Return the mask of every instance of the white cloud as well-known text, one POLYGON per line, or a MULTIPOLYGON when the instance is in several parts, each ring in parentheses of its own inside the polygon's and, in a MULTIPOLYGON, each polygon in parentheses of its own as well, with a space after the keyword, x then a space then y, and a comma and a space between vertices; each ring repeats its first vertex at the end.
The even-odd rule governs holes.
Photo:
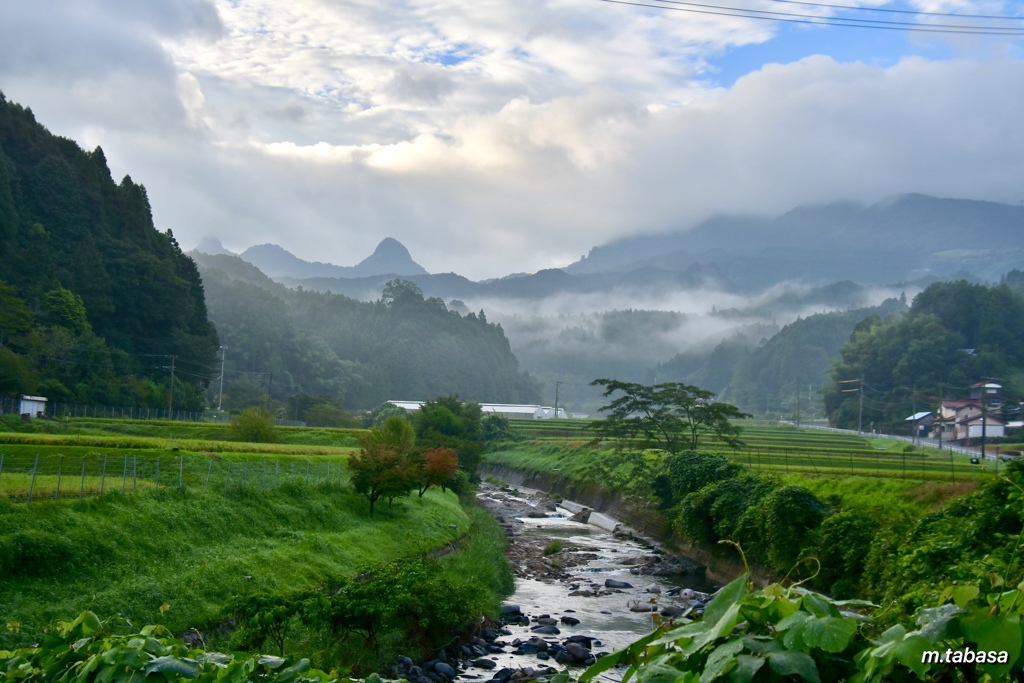
MULTIPOLYGON (((709 60, 732 47, 770 42, 776 28, 751 20, 646 10, 586 0, 406 0, 396 3, 245 0, 212 4, 192 0, 142 7, 136 3, 93 0, 65 13, 51 3, 5 3, 0 10, 0 85, 8 97, 30 106, 53 131, 104 147, 117 176, 128 173, 147 186, 160 229, 171 227, 186 247, 212 233, 233 250, 272 240, 305 258, 349 265, 363 259, 384 236, 398 237, 430 271, 456 271, 478 279, 566 264, 594 245, 625 234, 685 227, 714 212, 777 213, 801 203, 849 199, 872 200, 907 191, 1017 202, 1024 177, 1024 135, 1017 119, 1024 108, 1024 61, 1006 54, 939 61, 909 58, 884 66, 813 57, 789 64, 767 64, 723 90, 705 80, 709 60)), ((953 0, 917 0, 922 7, 967 11, 953 0)))

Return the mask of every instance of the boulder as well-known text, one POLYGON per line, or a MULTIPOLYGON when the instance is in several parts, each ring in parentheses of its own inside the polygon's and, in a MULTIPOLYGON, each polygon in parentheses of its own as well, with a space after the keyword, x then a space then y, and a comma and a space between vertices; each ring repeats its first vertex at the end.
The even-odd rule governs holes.
POLYGON ((569 626, 574 626, 579 624, 580 620, 573 617, 567 616, 562 616, 560 620, 562 624, 569 626))
POLYGON ((458 675, 455 669, 447 663, 441 662, 436 662, 433 667, 433 671, 438 674, 445 677, 449 680, 453 680, 458 675))
POLYGON ((606 579, 604 585, 607 588, 625 589, 629 589, 633 588, 633 585, 627 582, 610 579, 606 579))
POLYGON ((472 666, 479 668, 491 670, 497 668, 497 663, 491 659, 483 658, 478 658, 472 662, 472 666))
POLYGON ((540 625, 540 626, 531 627, 531 631, 539 634, 552 635, 557 635, 561 633, 557 626, 551 625, 540 625))

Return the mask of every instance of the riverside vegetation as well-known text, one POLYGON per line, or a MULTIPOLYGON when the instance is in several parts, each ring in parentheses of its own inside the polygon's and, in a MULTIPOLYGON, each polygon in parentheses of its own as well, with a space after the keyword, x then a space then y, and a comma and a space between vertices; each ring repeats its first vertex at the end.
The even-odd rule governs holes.
MULTIPOLYGON (((814 470, 757 472, 748 462, 747 453, 634 451, 602 447, 583 438, 582 424, 524 428, 535 439, 510 444, 488 455, 485 462, 587 483, 652 501, 682 539, 740 557, 764 574, 786 579, 757 590, 742 577, 709 604, 702 620, 666 625, 612 659, 602 660, 583 681, 616 662, 629 664, 639 680, 713 681, 788 680, 1011 680, 1022 672, 1020 619, 1024 586, 1019 547, 1024 520, 1024 465, 1007 462, 998 475, 980 468, 956 481, 936 481, 915 455, 906 476, 901 469, 868 471, 840 478, 816 476, 814 470), (1001 662, 975 663, 973 654, 964 662, 964 649, 1007 653, 1001 662), (924 652, 939 651, 960 657, 950 661, 922 662, 924 652), (831 598, 805 590, 811 586, 831 598)), ((829 434, 811 432, 798 439, 808 458, 847 460, 847 452, 829 453, 829 434)), ((753 441, 765 439, 764 426, 743 431, 753 441)), ((777 440, 796 430, 775 430, 777 440)))
MULTIPOLYGON (((422 655, 449 641, 482 614, 496 614, 502 597, 512 591, 512 578, 504 559, 505 536, 492 517, 474 507, 472 496, 419 484, 422 495, 402 496, 370 517, 367 502, 352 485, 345 465, 357 452, 359 430, 284 429, 280 436, 292 444, 230 442, 231 426, 72 420, 63 423, 35 421, 31 427, 42 431, 0 434, 0 450, 7 454, 26 449, 51 459, 84 449, 151 460, 158 454, 190 461, 222 458, 255 467, 269 459, 310 458, 342 475, 324 479, 282 478, 278 485, 264 489, 253 476, 247 485, 204 487, 185 476, 185 486, 140 487, 133 493, 111 487, 102 497, 68 500, 36 499, 29 506, 0 498, 0 601, 6 628, 0 632, 0 678, 15 674, 24 645, 53 643, 62 631, 93 639, 96 648, 133 642, 121 637, 149 622, 151 638, 186 643, 159 647, 146 640, 164 656, 208 648, 287 652, 332 671, 371 674, 399 654, 422 655), (75 622, 61 622, 85 610, 93 614, 75 622)), ((309 677, 305 668, 242 658, 238 675, 251 675, 254 667, 268 674, 309 677)), ((0 477, 0 486, 11 480, 9 469, 0 477)))

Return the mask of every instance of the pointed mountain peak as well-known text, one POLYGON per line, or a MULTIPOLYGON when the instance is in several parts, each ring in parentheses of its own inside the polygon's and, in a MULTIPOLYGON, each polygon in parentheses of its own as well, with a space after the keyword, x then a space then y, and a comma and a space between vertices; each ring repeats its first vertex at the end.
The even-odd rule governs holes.
POLYGON ((407 248, 396 239, 388 237, 382 240, 378 245, 372 255, 367 258, 354 267, 353 270, 357 276, 367 276, 389 274, 404 276, 428 274, 426 270, 413 260, 407 248))
POLYGON ((211 255, 235 255, 234 253, 226 249, 222 244, 219 239, 213 236, 208 236, 203 238, 195 248, 196 251, 211 255))

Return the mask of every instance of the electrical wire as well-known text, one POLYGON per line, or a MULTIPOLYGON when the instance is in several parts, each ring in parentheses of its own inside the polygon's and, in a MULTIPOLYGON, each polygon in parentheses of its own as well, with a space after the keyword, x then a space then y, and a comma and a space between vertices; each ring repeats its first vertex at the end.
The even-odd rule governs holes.
POLYGON ((605 3, 693 13, 791 23, 884 30, 896 30, 914 32, 969 35, 1024 36, 1024 28, 958 25, 925 25, 903 22, 837 17, 826 17, 808 14, 788 13, 695 3, 678 0, 649 0, 653 2, 660 2, 666 4, 652 4, 627 0, 597 0, 605 3))
POLYGON ((833 9, 899 14, 959 18, 972 18, 1019 21, 1021 16, 973 14, 951 13, 888 8, 830 4, 825 3, 811 2, 804 0, 769 0, 773 2, 787 4, 818 7, 833 9))

